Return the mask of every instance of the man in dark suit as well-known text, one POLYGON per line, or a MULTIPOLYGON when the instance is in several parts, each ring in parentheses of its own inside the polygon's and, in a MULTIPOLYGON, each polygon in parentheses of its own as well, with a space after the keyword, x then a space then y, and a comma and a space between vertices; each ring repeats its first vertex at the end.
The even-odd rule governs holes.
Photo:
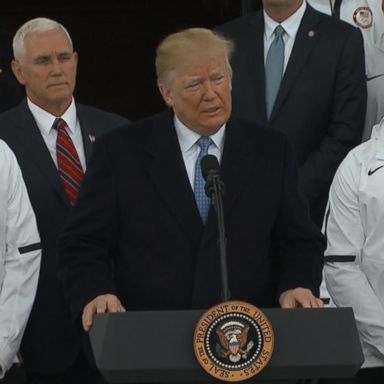
POLYGON ((0 115, 0 136, 12 148, 19 162, 36 216, 43 249, 40 277, 35 301, 21 347, 28 383, 38 384, 43 383, 98 383, 99 377, 88 367, 82 352, 80 331, 72 323, 69 309, 56 276, 56 240, 66 221, 72 205, 76 199, 78 188, 90 157, 93 143, 98 137, 120 125, 126 124, 127 120, 119 116, 76 103, 73 98, 76 77, 77 57, 68 33, 63 26, 52 20, 40 18, 29 21, 18 30, 14 38, 14 58, 12 68, 19 82, 25 86, 27 98, 20 105, 0 115))
POLYGON ((205 29, 193 28, 168 36, 157 49, 156 65, 159 89, 170 110, 106 135, 98 141, 76 207, 72 212, 71 219, 59 242, 58 271, 71 305, 74 319, 82 319, 84 329, 89 330, 95 312, 119 312, 127 310, 206 308, 221 301, 220 270, 217 240, 217 218, 205 197, 200 165, 200 158, 207 153, 215 155, 221 163, 221 171, 225 186, 224 204, 226 224, 229 279, 232 298, 247 301, 262 307, 280 305, 284 307, 320 307, 322 302, 316 298, 321 277, 323 245, 322 235, 309 218, 305 201, 298 190, 294 156, 285 135, 231 117, 231 72, 229 58, 232 48, 231 42, 205 29))
POLYGON ((264 11, 259 12, 228 23, 217 29, 235 41, 236 49, 231 63, 234 69, 233 90, 233 110, 235 115, 250 121, 267 124, 272 128, 285 133, 292 142, 298 159, 300 183, 309 201, 311 216, 319 226, 322 222, 330 184, 337 167, 349 150, 360 142, 364 123, 366 103, 366 90, 363 41, 360 30, 316 11, 302 0, 263 0, 264 11), (270 75, 278 60, 277 56, 269 55, 269 48, 276 45, 275 29, 278 25, 283 28, 283 46, 282 79, 278 86, 276 75, 270 75), (272 98, 268 93, 274 86, 277 92, 272 98), (274 76, 271 84, 268 76, 274 76))
POLYGON ((24 96, 23 91, 21 86, 14 77, 12 73, 10 64, 12 59, 11 38, 9 34, 5 30, 0 29, 0 113, 13 107, 20 103, 24 96))

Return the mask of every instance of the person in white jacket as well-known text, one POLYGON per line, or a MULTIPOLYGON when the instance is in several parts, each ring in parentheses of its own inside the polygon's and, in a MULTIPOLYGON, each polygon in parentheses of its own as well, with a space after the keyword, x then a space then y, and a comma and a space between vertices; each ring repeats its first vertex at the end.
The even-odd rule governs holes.
POLYGON ((32 209, 19 166, 13 153, 5 143, 0 140, 0 381, 4 376, 7 370, 11 368, 13 363, 17 361, 17 354, 21 340, 34 299, 38 280, 41 252, 41 246, 34 213, 32 209))
POLYGON ((380 124, 373 127, 371 139, 352 150, 343 161, 337 171, 331 186, 328 207, 325 222, 325 228, 327 240, 327 248, 325 254, 325 278, 328 290, 336 306, 353 308, 365 358, 364 364, 353 383, 384 383, 384 118, 380 124))
POLYGON ((367 108, 365 124, 362 140, 364 141, 370 138, 372 125, 379 123, 384 114, 384 23, 383 0, 308 0, 306 2, 319 11, 328 14, 333 15, 357 27, 361 30, 364 41, 367 87, 367 108))

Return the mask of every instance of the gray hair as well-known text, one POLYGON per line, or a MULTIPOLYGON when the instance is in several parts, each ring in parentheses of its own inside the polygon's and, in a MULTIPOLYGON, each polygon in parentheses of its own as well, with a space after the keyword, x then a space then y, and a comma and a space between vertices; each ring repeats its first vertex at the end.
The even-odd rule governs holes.
POLYGON ((230 64, 230 60, 234 49, 234 44, 231 40, 224 37, 218 33, 204 28, 190 28, 167 36, 158 46, 155 64, 158 84, 169 84, 172 80, 176 69, 186 63, 191 59, 198 57, 207 58, 221 58, 225 61, 230 77, 232 77, 232 69, 230 64))
POLYGON ((73 48, 72 40, 68 32, 65 27, 61 24, 53 20, 46 18, 39 17, 28 21, 21 26, 17 31, 13 39, 13 52, 15 60, 20 60, 25 52, 25 39, 28 34, 34 32, 42 32, 49 31, 55 29, 61 29, 66 35, 69 41, 72 48, 73 48))

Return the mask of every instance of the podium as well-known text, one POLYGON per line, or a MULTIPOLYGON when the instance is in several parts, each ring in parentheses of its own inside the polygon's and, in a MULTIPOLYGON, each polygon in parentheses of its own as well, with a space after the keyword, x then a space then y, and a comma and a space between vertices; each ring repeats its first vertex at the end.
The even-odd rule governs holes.
MULTIPOLYGON (((102 314, 95 316, 93 325, 89 333, 92 347, 97 367, 109 383, 136 383, 197 382, 202 383, 219 382, 204 371, 198 364, 194 354, 193 343, 193 336, 196 324, 204 312, 203 310, 187 310, 185 311, 151 311, 102 314)), ((273 308, 262 310, 271 323, 275 336, 274 350, 269 364, 255 377, 243 383, 306 378, 338 378, 354 376, 364 361, 352 309, 348 308, 302 309, 284 309, 273 308)))

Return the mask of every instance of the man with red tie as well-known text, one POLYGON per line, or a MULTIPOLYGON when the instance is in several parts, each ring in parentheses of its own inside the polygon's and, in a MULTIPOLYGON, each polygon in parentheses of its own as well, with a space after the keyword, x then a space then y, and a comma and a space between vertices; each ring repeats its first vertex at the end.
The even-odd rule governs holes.
POLYGON ((71 323, 70 312, 56 277, 56 240, 66 222, 71 206, 75 203, 95 138, 127 122, 123 117, 76 103, 73 97, 75 87, 78 56, 74 50, 69 33, 60 23, 44 18, 29 20, 16 33, 13 40, 14 59, 12 63, 12 69, 17 79, 25 88, 27 97, 20 105, 0 115, 0 137, 5 140, 14 152, 19 162, 36 216, 43 248, 40 277, 35 301, 21 347, 28 384, 53 383, 97 383, 101 379, 89 366, 84 356, 80 331, 71 323))

